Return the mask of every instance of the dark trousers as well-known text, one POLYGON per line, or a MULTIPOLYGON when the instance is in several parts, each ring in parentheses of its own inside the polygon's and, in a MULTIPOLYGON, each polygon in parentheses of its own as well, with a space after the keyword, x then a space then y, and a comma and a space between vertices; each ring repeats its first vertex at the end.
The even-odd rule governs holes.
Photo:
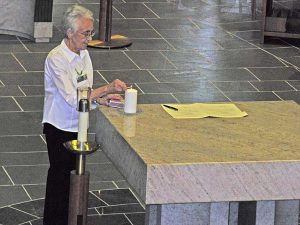
POLYGON ((46 123, 44 125, 44 132, 46 139, 47 144, 50 167, 48 171, 46 191, 44 213, 44 225, 68 225, 68 211, 69 199, 70 177, 70 171, 75 170, 76 168, 76 155, 69 152, 64 148, 63 143, 67 141, 77 139, 77 133, 72 132, 68 132, 60 130, 50 124, 46 123))

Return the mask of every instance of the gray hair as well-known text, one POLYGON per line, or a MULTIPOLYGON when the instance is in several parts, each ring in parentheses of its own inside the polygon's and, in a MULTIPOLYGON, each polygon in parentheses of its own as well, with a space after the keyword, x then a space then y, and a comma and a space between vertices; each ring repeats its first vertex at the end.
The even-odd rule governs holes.
POLYGON ((93 14, 90 10, 80 5, 76 4, 71 6, 64 12, 62 23, 63 27, 63 31, 66 35, 68 30, 69 29, 76 30, 75 23, 76 25, 76 20, 82 17, 90 19, 93 21, 94 21, 93 14))

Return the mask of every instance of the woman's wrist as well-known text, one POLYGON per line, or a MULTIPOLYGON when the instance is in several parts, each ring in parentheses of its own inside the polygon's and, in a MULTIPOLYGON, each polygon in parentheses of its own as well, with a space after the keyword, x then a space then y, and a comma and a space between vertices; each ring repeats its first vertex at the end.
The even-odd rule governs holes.
POLYGON ((91 95, 91 100, 96 100, 94 99, 100 98, 108 94, 108 88, 107 86, 108 85, 104 86, 94 89, 91 95))
POLYGON ((109 84, 108 84, 104 86, 104 88, 102 96, 104 96, 108 94, 109 94, 109 84))

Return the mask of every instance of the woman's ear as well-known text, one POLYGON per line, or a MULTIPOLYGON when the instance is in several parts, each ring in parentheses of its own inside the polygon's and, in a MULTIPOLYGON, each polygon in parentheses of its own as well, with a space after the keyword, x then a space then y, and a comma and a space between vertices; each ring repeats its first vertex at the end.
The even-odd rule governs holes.
POLYGON ((71 38, 73 34, 73 32, 72 28, 68 28, 67 33, 67 38, 71 38))

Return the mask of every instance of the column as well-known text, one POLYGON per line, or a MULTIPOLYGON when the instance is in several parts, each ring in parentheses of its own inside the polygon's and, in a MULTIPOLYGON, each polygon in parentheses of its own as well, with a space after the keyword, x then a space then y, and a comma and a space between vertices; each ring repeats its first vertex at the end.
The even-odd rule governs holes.
POLYGON ((49 42, 51 37, 53 36, 52 12, 53 8, 53 0, 36 0, 35 6, 34 21, 34 36, 35 42, 49 42))

